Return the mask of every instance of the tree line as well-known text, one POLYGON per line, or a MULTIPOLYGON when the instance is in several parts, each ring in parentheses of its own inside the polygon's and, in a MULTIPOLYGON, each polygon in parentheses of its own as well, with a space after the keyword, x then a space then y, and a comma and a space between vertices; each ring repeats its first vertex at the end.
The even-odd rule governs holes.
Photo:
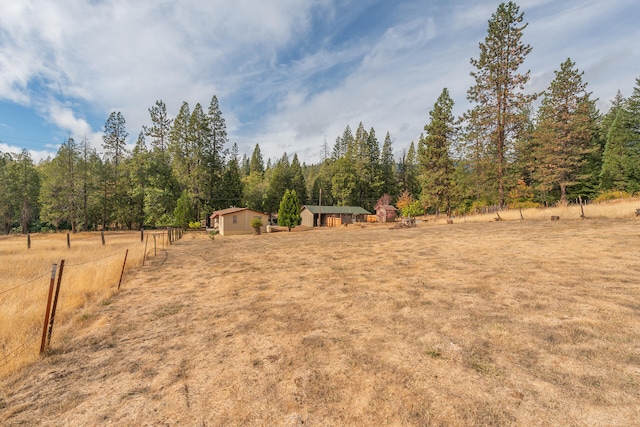
POLYGON ((351 205, 373 210, 379 199, 394 202, 408 214, 434 213, 461 214, 487 206, 530 207, 558 203, 565 204, 574 198, 593 199, 603 194, 630 195, 640 191, 640 77, 636 81, 631 96, 625 99, 619 91, 607 113, 601 115, 580 71, 570 57, 560 64, 549 87, 543 93, 526 93, 530 72, 520 70, 532 48, 522 40, 527 25, 517 4, 510 2, 500 4, 489 20, 486 38, 479 45, 479 56, 471 59, 473 83, 466 95, 472 107, 458 118, 453 115, 454 101, 445 87, 435 102, 419 139, 395 158, 391 135, 387 132, 381 144, 374 129, 359 123, 354 133, 348 124, 331 148, 325 142, 320 163, 301 164, 296 153, 265 163, 258 143, 250 156, 240 154, 235 143, 230 148, 224 119, 215 94, 206 111, 198 102, 193 109, 184 101, 175 118, 171 119, 161 99, 148 109, 150 126, 144 126, 132 151, 126 149, 126 121, 120 112, 112 112, 105 124, 101 153, 85 138, 80 143, 69 137, 54 156, 36 165, 26 149, 18 154, 0 153, 0 211, 4 233, 64 228, 74 230, 178 226, 205 220, 212 211, 238 205, 270 213, 277 212, 286 191, 297 196, 298 204, 351 205))

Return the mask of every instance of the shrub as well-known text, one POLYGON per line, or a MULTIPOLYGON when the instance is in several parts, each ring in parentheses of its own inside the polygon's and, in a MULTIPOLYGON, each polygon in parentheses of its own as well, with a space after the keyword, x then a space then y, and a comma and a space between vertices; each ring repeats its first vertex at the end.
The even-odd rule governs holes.
POLYGON ((189 222, 188 226, 189 226, 190 229, 197 229, 201 228, 201 222, 197 221, 195 222, 189 222))
POLYGON ((627 199, 632 197, 632 195, 624 191, 614 190, 610 190, 612 191, 607 191, 599 194, 592 202, 599 203, 612 200, 621 199, 627 199))

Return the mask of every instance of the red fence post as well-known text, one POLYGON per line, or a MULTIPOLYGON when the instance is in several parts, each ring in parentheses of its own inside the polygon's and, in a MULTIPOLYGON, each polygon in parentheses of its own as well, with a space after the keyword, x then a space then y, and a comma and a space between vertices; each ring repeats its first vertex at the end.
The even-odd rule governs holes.
POLYGON ((119 290, 121 285, 122 279, 124 272, 127 258, 128 254, 128 248, 126 251, 124 260, 121 274, 118 286, 118 290, 119 290))
POLYGON ((50 283, 50 287, 49 291, 44 323, 41 343, 40 354, 44 352, 46 340, 47 330, 48 325, 52 299, 53 290, 55 281, 55 277, 57 264, 53 263, 52 267, 50 283))

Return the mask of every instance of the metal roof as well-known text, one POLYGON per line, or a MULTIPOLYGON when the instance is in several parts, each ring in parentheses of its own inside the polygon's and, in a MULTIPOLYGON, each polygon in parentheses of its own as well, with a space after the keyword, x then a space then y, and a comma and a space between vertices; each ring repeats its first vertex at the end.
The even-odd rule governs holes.
POLYGON ((314 214, 320 214, 318 213, 327 214, 356 214, 354 215, 362 214, 369 215, 370 213, 364 209, 360 207, 342 206, 328 206, 308 205, 304 205, 301 210, 306 209, 310 211, 314 214))

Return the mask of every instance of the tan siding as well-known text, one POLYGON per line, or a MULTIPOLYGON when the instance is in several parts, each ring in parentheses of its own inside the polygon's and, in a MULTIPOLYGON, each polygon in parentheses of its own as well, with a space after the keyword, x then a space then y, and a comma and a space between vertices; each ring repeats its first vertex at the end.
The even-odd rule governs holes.
POLYGON ((220 234, 224 236, 247 234, 253 234, 254 230, 251 226, 251 221, 254 216, 261 216, 263 224, 261 228, 261 232, 266 232, 266 226, 268 219, 268 215, 258 212, 250 210, 244 210, 242 211, 234 212, 222 216, 220 221, 220 234), (234 215, 236 218, 236 223, 233 222, 234 215))
POLYGON ((313 227, 315 226, 314 221, 314 215, 310 210, 306 209, 304 209, 301 213, 301 220, 302 218, 301 225, 304 226, 309 227, 313 227))

